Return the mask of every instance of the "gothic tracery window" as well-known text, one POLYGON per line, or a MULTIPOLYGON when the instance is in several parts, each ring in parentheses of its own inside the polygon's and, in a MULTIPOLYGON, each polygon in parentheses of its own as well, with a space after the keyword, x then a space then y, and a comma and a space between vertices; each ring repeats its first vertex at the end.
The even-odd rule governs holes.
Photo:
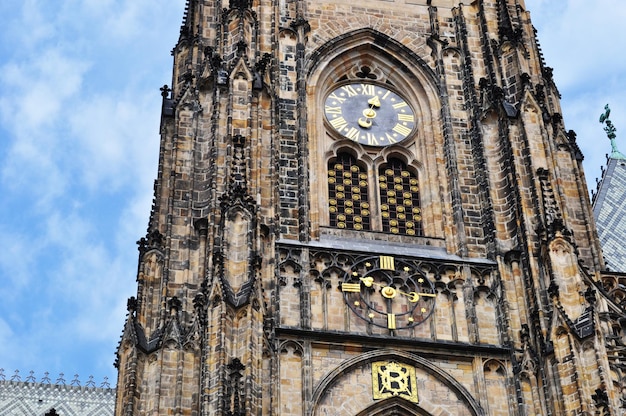
POLYGON ((412 236, 422 236, 422 217, 421 212, 418 176, 408 168, 406 164, 399 159, 393 158, 378 168, 378 201, 369 201, 371 196, 368 190, 368 170, 374 172, 375 168, 357 163, 356 158, 346 153, 341 153, 336 157, 330 160, 328 164, 328 190, 329 194, 328 205, 330 226, 342 229, 383 231, 387 233, 412 236), (372 217, 370 206, 378 207, 380 211, 376 210, 372 217))
POLYGON ((359 230, 370 230, 370 213, 369 209, 367 171, 359 165, 354 157, 348 154, 343 153, 330 161, 328 167, 329 210, 330 216, 330 225, 337 228, 359 230))
POLYGON ((410 171, 403 162, 397 159, 391 159, 389 163, 380 167, 378 176, 380 193, 380 205, 383 231, 395 234, 410 235, 422 235, 420 199, 419 198, 419 182, 417 176, 410 171))

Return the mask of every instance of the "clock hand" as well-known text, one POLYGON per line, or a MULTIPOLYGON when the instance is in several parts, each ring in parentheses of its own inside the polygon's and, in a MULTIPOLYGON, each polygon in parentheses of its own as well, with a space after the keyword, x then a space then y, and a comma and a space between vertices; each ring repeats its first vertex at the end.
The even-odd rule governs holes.
POLYGON ((420 292, 405 292, 394 288, 390 286, 385 286, 379 283, 375 282, 371 276, 367 276, 365 277, 360 277, 360 279, 366 287, 376 286, 381 287, 381 294, 385 297, 390 299, 396 296, 397 293, 407 296, 408 300, 413 303, 419 300, 420 296, 425 297, 429 297, 433 298, 437 296, 435 294, 420 292))
POLYGON ((370 104, 370 108, 377 107, 378 109, 381 105, 380 100, 378 96, 375 96, 368 100, 368 104, 370 104))
POLYGON ((358 122, 359 126, 363 127, 364 128, 370 128, 372 125, 372 119, 376 117, 376 113, 370 106, 370 108, 363 110, 362 114, 363 114, 365 118, 359 118, 358 122))
POLYGON ((396 289, 390 286, 385 286, 380 283, 375 282, 372 276, 367 276, 358 278, 363 282, 364 286, 368 287, 375 286, 381 287, 381 294, 386 298, 391 299, 395 297, 397 293, 396 289))
POLYGON ((374 281, 373 277, 369 276, 365 276, 367 277, 361 277, 359 278, 363 283, 366 287, 371 287, 372 285, 381 286, 379 283, 374 282, 374 281))
POLYGON ((436 294, 425 293, 419 292, 412 292, 408 293, 400 292, 408 297, 409 302, 414 303, 418 301, 420 297, 420 296, 427 297, 432 297, 432 298, 436 297, 436 294))
POLYGON ((365 118, 359 118, 358 123, 360 127, 366 128, 370 128, 372 125, 372 119, 376 117, 376 112, 373 108, 380 108, 381 104, 378 96, 374 96, 368 100, 369 108, 365 109, 362 113, 365 118))

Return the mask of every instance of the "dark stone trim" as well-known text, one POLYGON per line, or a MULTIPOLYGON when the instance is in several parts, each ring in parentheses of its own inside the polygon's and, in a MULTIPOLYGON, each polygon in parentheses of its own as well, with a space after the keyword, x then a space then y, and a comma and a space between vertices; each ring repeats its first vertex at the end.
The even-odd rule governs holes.
POLYGON ((339 331, 308 330, 290 327, 275 327, 276 338, 291 337, 328 343, 345 345, 351 343, 360 345, 365 350, 389 347, 392 343, 394 347, 419 349, 420 354, 437 355, 444 353, 446 355, 465 356, 471 358, 481 354, 491 357, 498 357, 507 360, 511 357, 511 348, 492 345, 477 345, 466 343, 458 343, 439 340, 435 341, 389 336, 352 334, 339 331))

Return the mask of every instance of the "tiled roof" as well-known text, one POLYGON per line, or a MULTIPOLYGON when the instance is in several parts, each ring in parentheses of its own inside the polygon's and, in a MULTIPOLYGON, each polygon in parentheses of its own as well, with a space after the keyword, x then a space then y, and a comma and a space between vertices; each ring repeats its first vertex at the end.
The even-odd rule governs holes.
POLYGON ((626 159, 609 157, 607 167, 594 199, 593 206, 594 215, 606 265, 609 270, 621 272, 626 272, 626 159))
POLYGON ((67 416, 113 416, 114 412, 116 389, 110 387, 106 381, 97 388, 92 378, 82 387, 75 376, 68 386, 61 375, 54 384, 46 375, 39 383, 35 380, 32 374, 24 381, 16 374, 7 381, 0 370, 0 415, 7 416, 44 416, 54 409, 58 415, 67 416))

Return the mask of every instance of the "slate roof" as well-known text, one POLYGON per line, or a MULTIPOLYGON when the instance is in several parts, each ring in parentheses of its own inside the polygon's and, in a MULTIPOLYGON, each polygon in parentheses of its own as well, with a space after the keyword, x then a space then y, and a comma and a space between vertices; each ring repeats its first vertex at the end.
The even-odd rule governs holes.
POLYGON ((76 377, 67 385, 61 376, 54 384, 47 376, 38 383, 31 374, 24 382, 16 375, 6 380, 0 368, 0 416, 43 416, 50 413, 53 408, 59 416, 113 416, 114 412, 116 389, 110 387, 106 381, 99 387, 91 380, 81 386, 76 377))
POLYGON ((619 272, 626 272, 626 158, 621 153, 614 151, 607 158, 607 167, 598 186, 598 190, 593 199, 593 212, 596 223, 606 265, 608 270, 619 272))

